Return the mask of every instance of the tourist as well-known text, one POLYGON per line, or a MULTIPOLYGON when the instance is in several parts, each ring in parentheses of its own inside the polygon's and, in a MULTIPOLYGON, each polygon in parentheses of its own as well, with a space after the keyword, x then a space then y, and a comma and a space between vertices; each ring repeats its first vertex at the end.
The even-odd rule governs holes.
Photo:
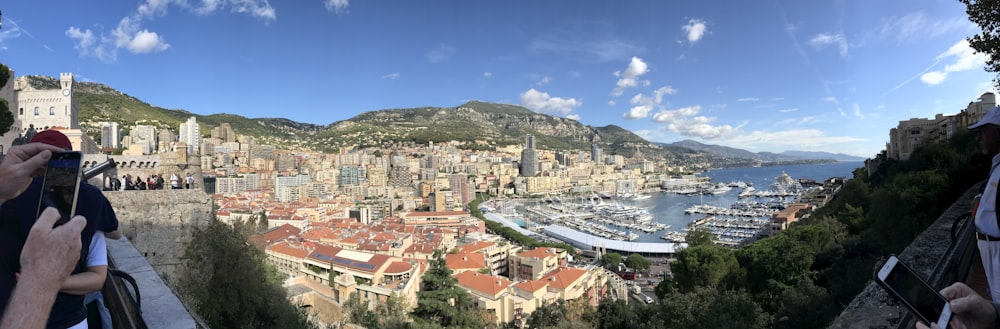
MULTIPOLYGON (((959 282, 943 289, 939 292, 949 301, 952 313, 952 319, 948 326, 951 328, 996 328, 1000 327, 1000 320, 998 320, 998 314, 1000 314, 1000 304, 991 302, 978 295, 972 288, 963 283, 959 282)), ((935 328, 940 329, 937 324, 933 324, 929 327, 925 324, 918 321, 915 327, 920 329, 935 328)))
MULTIPOLYGON (((0 328, 40 328, 44 326, 56 297, 56 293, 67 278, 80 256, 81 240, 77 238, 86 225, 86 220, 81 216, 77 216, 64 225, 53 228, 54 223, 61 217, 55 209, 46 209, 30 228, 22 245, 13 239, 0 238, 0 251, 12 252, 24 276, 15 287, 13 275, 0 277, 0 292, 3 296, 0 302, 0 308, 4 313, 0 328), (14 301, 8 308, 8 301, 14 301)), ((33 174, 47 162, 53 152, 62 151, 58 147, 37 143, 13 146, 0 164, 0 177, 6 184, 0 184, 0 203, 5 204, 0 209, 0 213, 8 213, 7 201, 21 194, 31 183, 33 174)), ((18 223, 8 222, 0 222, 0 234, 9 235, 17 231, 18 223)), ((4 262, 0 267, 6 266, 13 262, 4 262)))
POLYGON ((178 176, 174 173, 172 173, 170 177, 171 187, 173 189, 178 189, 179 187, 179 180, 178 176))
POLYGON ((982 153, 993 156, 990 172, 975 213, 976 238, 978 239, 978 248, 986 275, 992 300, 1000 301, 1000 219, 997 215, 997 185, 1000 180, 1000 171, 996 170, 1000 163, 1000 107, 994 107, 987 112, 980 121, 968 127, 976 134, 982 153))
MULTIPOLYGON (((70 275, 60 288, 49 317, 48 327, 63 328, 87 327, 87 311, 85 303, 87 293, 96 292, 103 288, 107 273, 107 249, 104 237, 118 239, 121 235, 116 215, 108 200, 99 189, 89 184, 81 183, 78 190, 76 213, 89 219, 78 238, 82 247, 78 262, 70 275)), ((2 230, 2 240, 23 241, 28 232, 24 228, 31 227, 36 220, 38 197, 42 190, 43 179, 39 177, 31 181, 23 192, 4 204, 0 213, 0 222, 12 227, 2 230)), ((0 277, 13 277, 15 281, 20 277, 16 260, 20 245, 15 245, 10 248, 0 249, 0 277)), ((35 135, 31 142, 48 144, 64 150, 72 150, 72 144, 67 136, 56 130, 45 130, 35 135)), ((0 282, 11 286, 0 286, 0 300, 6 301, 15 282, 0 282)))

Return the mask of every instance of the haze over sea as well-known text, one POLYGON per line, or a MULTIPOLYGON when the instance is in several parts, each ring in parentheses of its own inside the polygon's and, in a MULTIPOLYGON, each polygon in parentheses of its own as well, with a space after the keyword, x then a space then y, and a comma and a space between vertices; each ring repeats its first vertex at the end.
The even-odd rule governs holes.
MULTIPOLYGON (((699 176, 710 177, 712 182, 719 183, 726 183, 734 181, 741 181, 752 184, 758 190, 766 190, 783 171, 796 180, 802 178, 810 179, 820 182, 833 177, 841 177, 852 178, 854 169, 863 167, 864 163, 859 161, 852 162, 839 162, 826 164, 778 166, 719 169, 700 174, 699 176)), ((670 225, 669 231, 681 231, 689 223, 704 216, 700 214, 685 214, 684 210, 690 206, 703 203, 727 208, 738 200, 740 189, 734 188, 728 192, 718 195, 701 195, 687 196, 669 193, 654 193, 652 198, 638 201, 623 201, 624 204, 646 207, 654 217, 654 221, 670 225)), ((633 242, 666 242, 659 237, 664 234, 661 232, 646 234, 642 232, 636 232, 640 237, 633 242)))

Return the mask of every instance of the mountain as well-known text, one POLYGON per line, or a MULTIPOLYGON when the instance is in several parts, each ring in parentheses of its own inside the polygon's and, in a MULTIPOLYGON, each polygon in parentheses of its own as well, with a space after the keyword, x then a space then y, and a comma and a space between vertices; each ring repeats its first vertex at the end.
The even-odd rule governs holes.
POLYGON ((857 161, 863 161, 865 158, 836 153, 809 151, 786 151, 781 153, 765 152, 760 152, 756 153, 745 150, 723 146, 706 144, 691 140, 684 140, 682 141, 659 145, 666 146, 683 147, 698 151, 704 151, 725 158, 737 158, 752 159, 767 162, 781 162, 811 160, 857 161))
MULTIPOLYGON (((74 93, 80 109, 79 118, 81 127, 95 140, 99 140, 99 122, 118 122, 123 129, 122 136, 128 136, 128 128, 136 124, 152 125, 160 129, 170 129, 176 132, 180 124, 193 116, 199 124, 202 135, 210 135, 211 129, 227 122, 239 133, 257 138, 258 143, 276 145, 286 149, 324 149, 322 145, 312 139, 324 126, 298 122, 281 118, 265 118, 249 119, 239 115, 229 114, 198 115, 184 110, 172 110, 152 105, 104 84, 89 82, 77 82, 74 86, 74 93)), ((47 76, 31 75, 18 78, 26 80, 32 89, 59 89, 59 84, 56 78, 47 76)))
POLYGON ((575 120, 542 114, 514 105, 470 101, 455 108, 429 107, 381 110, 362 113, 352 118, 331 124, 316 137, 341 147, 354 145, 367 146, 387 146, 405 144, 447 143, 456 140, 459 148, 480 149, 524 144, 526 134, 535 135, 536 148, 565 151, 589 151, 592 144, 598 144, 606 154, 616 154, 630 157, 639 152, 647 158, 660 159, 677 157, 670 151, 649 142, 629 131, 614 125, 595 127, 584 125, 575 120))

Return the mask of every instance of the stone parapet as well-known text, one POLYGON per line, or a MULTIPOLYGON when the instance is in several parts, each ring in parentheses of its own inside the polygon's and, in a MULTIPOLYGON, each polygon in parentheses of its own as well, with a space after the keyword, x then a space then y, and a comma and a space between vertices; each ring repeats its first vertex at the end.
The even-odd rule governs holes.
MULTIPOLYGON (((975 249, 972 237, 974 227, 965 215, 970 211, 973 198, 979 191, 979 186, 973 186, 947 209, 942 215, 916 238, 898 257, 931 285, 935 290, 939 290, 956 281, 966 280, 960 274, 967 270, 962 268, 963 258, 967 258, 970 242, 975 249)), ((913 328, 915 320, 909 313, 905 306, 899 304, 878 284, 871 280, 863 290, 830 325, 830 329, 851 328, 913 328)))

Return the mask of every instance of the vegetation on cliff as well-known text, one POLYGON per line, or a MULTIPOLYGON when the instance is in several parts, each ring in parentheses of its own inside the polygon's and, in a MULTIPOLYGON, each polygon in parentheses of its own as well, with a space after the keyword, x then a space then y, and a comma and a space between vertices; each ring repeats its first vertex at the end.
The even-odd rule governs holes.
POLYGON ((213 219, 206 225, 195 229, 190 243, 185 248, 184 259, 185 271, 177 283, 182 297, 211 328, 313 328, 302 311, 288 301, 280 276, 275 268, 264 263, 265 256, 263 252, 246 243, 248 233, 254 228, 239 224, 232 226, 213 219))

